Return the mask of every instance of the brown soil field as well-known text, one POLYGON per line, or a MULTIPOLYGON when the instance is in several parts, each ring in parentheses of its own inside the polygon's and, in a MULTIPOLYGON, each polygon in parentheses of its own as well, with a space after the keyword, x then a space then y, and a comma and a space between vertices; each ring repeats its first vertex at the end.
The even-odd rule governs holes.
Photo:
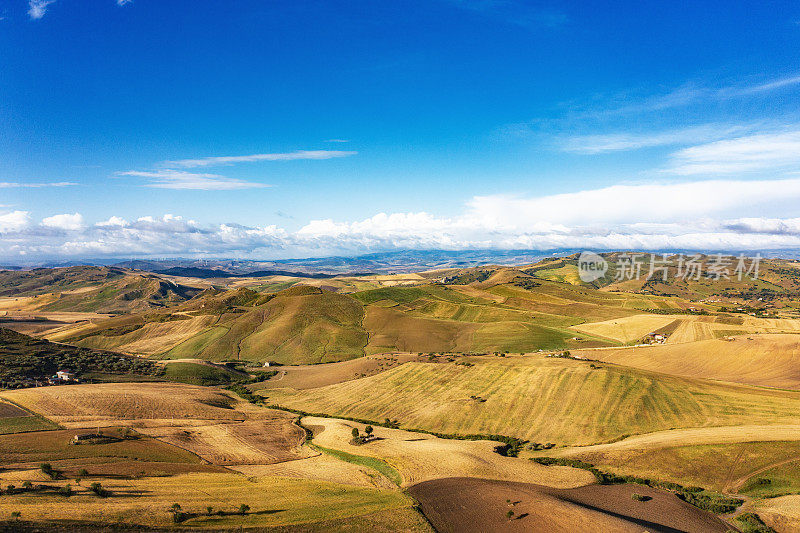
POLYGON ((457 532, 462 533, 495 531, 556 532, 594 531, 639 533, 643 531, 660 532, 724 533, 731 529, 724 521, 684 502, 671 493, 637 485, 588 486, 571 489, 555 489, 531 484, 467 478, 447 478, 424 482, 410 487, 409 492, 421 505, 423 512, 439 533, 457 532), (652 499, 642 502, 631 499, 633 492, 652 499), (511 519, 506 517, 509 510, 515 513, 511 519))
MULTIPOLYGON (((252 464, 268 464, 306 457, 313 452, 301 446, 304 436, 303 431, 293 423, 295 416, 287 413, 255 406, 223 390, 187 385, 164 383, 115 383, 62 386, 15 390, 2 393, 5 397, 25 407, 31 408, 66 427, 87 430, 122 425, 135 428, 137 432, 158 439, 159 444, 217 465, 252 464)), ((75 430, 64 432, 70 439, 75 430)), ((86 450, 79 446, 70 448, 86 450)))
POLYGON ((32 416, 32 413, 13 404, 8 402, 0 402, 0 419, 21 417, 32 416))
POLYGON ((273 419, 250 420, 237 423, 221 423, 197 426, 141 428, 142 432, 163 441, 187 450, 216 465, 269 464, 306 457, 311 453, 309 449, 301 446, 303 441, 303 431, 292 423, 292 417, 276 411, 273 419))

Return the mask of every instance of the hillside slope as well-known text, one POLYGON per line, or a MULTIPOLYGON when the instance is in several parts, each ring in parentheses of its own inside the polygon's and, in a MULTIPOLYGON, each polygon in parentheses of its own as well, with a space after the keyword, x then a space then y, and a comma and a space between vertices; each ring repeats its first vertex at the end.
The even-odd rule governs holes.
POLYGON ((503 434, 541 442, 552 442, 562 445, 583 445, 617 440, 624 436, 674 428, 758 424, 800 424, 800 393, 682 378, 616 366, 538 356, 500 358, 470 358, 471 366, 448 363, 408 363, 377 375, 319 388, 299 391, 272 389, 265 392, 273 403, 310 412, 380 421, 386 418, 397 419, 402 427, 457 434, 503 434))

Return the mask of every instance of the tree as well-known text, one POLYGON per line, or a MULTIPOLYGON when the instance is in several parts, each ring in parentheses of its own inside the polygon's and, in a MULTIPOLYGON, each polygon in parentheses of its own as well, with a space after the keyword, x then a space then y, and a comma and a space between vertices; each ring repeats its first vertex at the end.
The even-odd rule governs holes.
POLYGON ((78 472, 78 476, 83 478, 88 476, 88 472, 85 468, 81 468, 78 472))
POLYGON ((358 439, 359 437, 359 432, 358 428, 353 427, 351 432, 352 436, 354 439, 358 439))
POLYGON ((183 522, 186 518, 186 514, 182 510, 182 506, 178 503, 173 503, 171 507, 167 510, 172 514, 174 524, 175 523, 179 523, 183 522))
POLYGON ((207 515, 210 516, 213 514, 213 507, 211 506, 207 506, 206 511, 207 511, 207 515))
POLYGON ((40 466, 40 470, 45 474, 49 476, 50 478, 55 479, 59 476, 57 471, 53 469, 52 465, 49 463, 41 463, 40 466))
POLYGON ((238 510, 239 514, 244 515, 248 513, 250 509, 249 505, 245 504, 241 504, 238 510))
POLYGON ((24 481, 22 485, 23 489, 28 490, 29 490, 32 488, 32 484, 30 481, 26 480, 27 481, 24 481))
POLYGON ((367 425, 365 428, 365 433, 368 435, 366 436, 371 436, 373 432, 373 428, 371 425, 367 425))
POLYGON ((512 519, 514 515, 514 511, 509 509, 506 514, 507 519, 510 520, 512 519))
POLYGON ((11 518, 14 520, 19 520, 21 516, 21 512, 17 511, 15 511, 11 513, 11 518))

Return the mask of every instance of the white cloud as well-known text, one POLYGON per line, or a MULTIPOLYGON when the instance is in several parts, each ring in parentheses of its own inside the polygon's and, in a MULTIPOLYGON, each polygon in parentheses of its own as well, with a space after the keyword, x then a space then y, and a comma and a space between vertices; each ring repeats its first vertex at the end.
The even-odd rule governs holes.
POLYGON ((311 160, 320 160, 344 157, 358 154, 354 151, 318 150, 298 150, 298 151, 287 153, 275 153, 257 154, 238 156, 207 157, 195 159, 188 159, 173 161, 164 161, 161 166, 170 167, 178 166, 187 168, 196 167, 226 165, 243 162, 270 161, 311 160))
POLYGON ((128 222, 123 218, 116 216, 111 216, 108 220, 95 223, 95 226, 100 227, 123 227, 128 225, 128 222))
POLYGON ((33 19, 39 19, 44 16, 49 5, 54 3, 57 0, 28 0, 29 8, 28 12, 29 16, 33 19))
MULTIPOLYGON (((29 0, 28 4, 29 6, 28 14, 33 19, 41 19, 46 13, 48 6, 54 3, 57 0, 29 0)), ((119 6, 123 6, 133 2, 133 0, 116 0, 116 4, 119 6)), ((0 20, 4 20, 1 16, 0 20)))
POLYGON ((718 141, 682 149, 672 155, 672 164, 666 171, 680 175, 699 175, 728 174, 770 170, 795 170, 800 168, 800 131, 786 131, 788 132, 758 134, 718 141))
POLYGON ((78 183, 70 182, 31 183, 12 182, 0 182, 0 188, 33 188, 56 187, 61 187, 74 186, 78 183))
POLYGON ((639 133, 622 133, 598 134, 568 137, 561 142, 561 149, 568 152, 584 154, 595 154, 614 151, 632 150, 651 147, 684 144, 703 143, 749 133, 765 125, 762 123, 756 124, 707 124, 667 130, 639 133))
POLYGON ((294 232, 274 225, 249 227, 234 223, 203 225, 176 215, 142 216, 131 222, 117 216, 87 226, 78 213, 57 215, 43 219, 39 225, 29 225, 29 214, 20 210, 0 216, 0 257, 17 257, 24 251, 28 257, 183 256, 272 258, 364 253, 400 249, 569 249, 582 248, 664 250, 691 249, 704 251, 800 248, 800 223, 796 206, 800 204, 800 178, 749 181, 717 180, 688 183, 623 185, 537 197, 498 195, 474 197, 457 216, 443 217, 424 212, 380 213, 362 220, 338 221, 330 219, 313 219, 294 232), (783 215, 776 206, 780 202, 786 208, 783 215))
POLYGON ((134 171, 118 172, 116 175, 149 178, 150 182, 146 186, 155 188, 172 189, 218 191, 270 187, 270 185, 231 178, 216 174, 202 173, 194 173, 183 171, 166 169, 155 171, 134 171))
POLYGON ((28 226, 30 219, 29 212, 25 211, 18 211, 20 210, 1 214, 0 215, 0 233, 19 232, 28 226))
POLYGON ((44 227, 63 230, 73 231, 81 229, 83 226, 83 216, 79 213, 74 213, 72 214, 59 214, 44 218, 41 223, 44 227))

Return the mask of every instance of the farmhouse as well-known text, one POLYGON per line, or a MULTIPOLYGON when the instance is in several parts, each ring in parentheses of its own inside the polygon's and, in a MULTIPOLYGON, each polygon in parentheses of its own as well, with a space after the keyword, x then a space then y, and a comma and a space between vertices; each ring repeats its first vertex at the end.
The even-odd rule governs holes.
POLYGON ((55 378, 58 380, 63 381, 71 381, 75 380, 75 374, 67 370, 57 371, 55 378))

